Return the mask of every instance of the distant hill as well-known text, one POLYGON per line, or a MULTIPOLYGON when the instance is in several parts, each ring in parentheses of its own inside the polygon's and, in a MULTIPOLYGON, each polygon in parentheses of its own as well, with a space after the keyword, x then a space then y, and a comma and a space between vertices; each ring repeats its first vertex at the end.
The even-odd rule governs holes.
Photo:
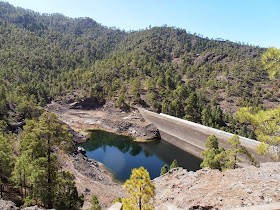
POLYGON ((240 106, 275 107, 279 102, 278 87, 274 87, 269 81, 267 73, 263 69, 260 59, 261 54, 267 49, 220 40, 206 39, 186 32, 186 30, 172 27, 155 27, 143 30, 128 32, 106 27, 89 18, 69 18, 59 14, 40 14, 32 11, 14 7, 8 3, 0 2, 0 97, 0 119, 8 118, 8 110, 14 108, 24 100, 29 101, 33 97, 38 102, 43 99, 47 101, 62 97, 76 90, 77 98, 94 96, 115 101, 117 106, 125 106, 139 104, 143 106, 214 127, 230 130, 240 129, 241 125, 237 125, 230 113, 234 113, 240 106))

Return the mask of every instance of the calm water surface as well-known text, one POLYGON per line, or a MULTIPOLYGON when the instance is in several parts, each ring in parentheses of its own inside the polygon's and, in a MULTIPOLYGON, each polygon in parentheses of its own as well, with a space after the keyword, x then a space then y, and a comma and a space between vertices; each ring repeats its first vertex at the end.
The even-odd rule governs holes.
POLYGON ((88 157, 103 163, 114 176, 117 180, 124 181, 130 177, 131 171, 134 168, 138 168, 142 166, 149 171, 151 179, 158 177, 162 166, 166 164, 169 166, 175 158, 179 166, 189 170, 190 171, 197 171, 200 167, 201 160, 163 140, 143 143, 141 142, 134 142, 133 138, 115 134, 100 130, 94 130, 89 133, 90 140, 78 145, 85 148, 88 157))

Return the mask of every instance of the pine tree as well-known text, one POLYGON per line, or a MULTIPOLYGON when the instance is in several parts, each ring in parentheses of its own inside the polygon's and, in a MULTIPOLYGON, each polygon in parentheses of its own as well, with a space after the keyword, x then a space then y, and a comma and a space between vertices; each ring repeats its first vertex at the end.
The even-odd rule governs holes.
POLYGON ((31 174, 32 170, 32 166, 26 154, 19 155, 16 159, 15 165, 12 174, 12 179, 15 184, 21 188, 21 193, 23 198, 26 198, 27 194, 27 192, 28 180, 31 174))
POLYGON ((162 113, 169 114, 169 103, 165 98, 162 103, 162 113))
POLYGON ((124 188, 126 188, 127 192, 130 197, 123 199, 123 208, 124 210, 131 209, 140 209, 138 210, 147 209, 152 209, 153 207, 153 202, 155 194, 155 187, 152 183, 149 176, 149 172, 145 169, 142 167, 138 168, 140 169, 133 169, 130 178, 124 184, 124 188))
POLYGON ((239 133, 239 135, 244 137, 248 137, 248 133, 247 126, 244 124, 239 131, 238 135, 239 133))
POLYGON ((206 126, 213 127, 212 122, 211 109, 210 105, 208 105, 204 107, 201 114, 202 116, 201 115, 202 124, 206 126))
POLYGON ((13 152, 12 143, 12 138, 11 136, 3 135, 1 132, 0 135, 0 196, 2 196, 2 190, 4 182, 9 179, 11 173, 11 169, 13 168, 14 159, 12 157, 13 152))
POLYGON ((116 107, 123 107, 121 106, 125 105, 125 96, 122 92, 118 97, 116 105, 118 106, 116 107))
POLYGON ((177 168, 178 166, 177 160, 175 158, 174 160, 170 166, 170 170, 174 168, 177 168))
POLYGON ((225 153, 224 160, 223 160, 225 163, 225 169, 234 169, 238 167, 237 163, 242 161, 242 159, 238 156, 244 154, 249 159, 252 164, 256 164, 255 159, 255 157, 251 154, 248 151, 245 147, 241 145, 241 143, 239 139, 239 136, 235 135, 232 138, 227 141, 227 143, 231 145, 231 148, 226 150, 225 153))
MULTIPOLYGON (((29 178, 31 187, 30 194, 31 198, 36 200, 40 200, 43 204, 49 208, 51 208, 54 206, 54 202, 56 195, 56 191, 57 179, 59 176, 59 171, 58 173, 59 165, 57 160, 57 156, 53 152, 58 148, 68 150, 72 139, 72 135, 67 132, 67 127, 62 125, 61 124, 57 116, 53 113, 44 112, 39 118, 38 121, 34 120, 29 120, 26 122, 26 126, 24 126, 24 131, 20 136, 20 148, 21 156, 26 156, 30 164, 31 164, 32 170, 29 178)), ((22 169, 16 167, 14 173, 16 177, 21 173, 22 169)))
POLYGON ((168 172, 169 171, 168 166, 166 163, 161 169, 160 175, 162 175, 168 172))
POLYGON ((278 108, 265 111, 261 110, 257 112, 251 107, 246 107, 240 108, 236 114, 236 115, 242 123, 249 123, 252 125, 258 140, 262 142, 257 148, 257 152, 260 154, 266 155, 268 154, 270 149, 272 149, 272 154, 271 154, 274 160, 279 160, 280 156, 280 147, 279 149, 280 141, 279 131, 280 127, 280 106, 278 106, 278 108))
POLYGON ((96 195, 93 195, 90 204, 91 202, 91 206, 89 210, 101 210, 101 205, 100 207, 98 199, 96 195))
POLYGON ((210 135, 212 136, 209 136, 207 141, 205 145, 208 149, 205 150, 201 152, 201 154, 204 158, 202 164, 201 162, 201 167, 204 168, 204 167, 208 167, 212 169, 217 169, 221 171, 222 169, 222 165, 220 157, 220 155, 224 150, 224 148, 219 146, 217 137, 214 135, 210 135))
POLYGON ((174 116, 178 117, 182 117, 183 115, 183 110, 181 102, 177 99, 176 99, 172 101, 170 105, 170 110, 172 110, 172 113, 170 113, 174 116))
POLYGON ((200 110, 198 104, 198 98, 196 93, 194 92, 189 95, 189 97, 185 100, 186 105, 184 109, 186 114, 185 117, 185 119, 195 122, 199 122, 200 120, 201 111, 200 110))
POLYGON ((243 146, 242 146, 240 141, 239 140, 239 136, 235 135, 230 139, 226 142, 231 145, 231 148, 225 150, 223 147, 219 147, 218 143, 218 139, 213 135, 208 138, 208 139, 206 143, 206 147, 208 148, 201 153, 204 158, 202 164, 201 162, 201 166, 202 168, 207 167, 209 167, 213 169, 218 169, 222 171, 229 169, 234 169, 238 167, 237 163, 242 161, 242 159, 238 156, 241 155, 245 155, 252 165, 256 165, 257 163, 254 156, 248 152, 248 150, 243 146))
POLYGON ((84 201, 83 199, 84 195, 78 195, 78 192, 76 187, 75 186, 74 176, 68 172, 63 171, 63 172, 59 174, 56 181, 57 183, 55 190, 55 193, 54 206, 56 210, 62 210, 66 209, 71 210, 76 210, 80 209, 83 205, 84 201))
POLYGON ((276 78, 279 76, 280 72, 280 50, 276 49, 278 48, 271 47, 264 53, 262 57, 262 61, 266 69, 267 69, 271 79, 276 78))
POLYGON ((38 104, 40 107, 45 107, 46 106, 46 102, 44 98, 40 98, 40 100, 38 104))

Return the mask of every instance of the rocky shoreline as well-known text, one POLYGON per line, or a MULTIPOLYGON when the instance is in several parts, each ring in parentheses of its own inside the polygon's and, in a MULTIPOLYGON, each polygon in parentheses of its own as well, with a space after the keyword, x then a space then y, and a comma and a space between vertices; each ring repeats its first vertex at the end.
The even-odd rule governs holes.
POLYGON ((108 208, 117 197, 125 197, 125 192, 122 185, 114 181, 111 175, 103 164, 99 162, 88 158, 81 150, 76 150, 74 153, 61 155, 59 156, 59 160, 62 164, 62 170, 68 171, 74 175, 77 189, 80 194, 81 192, 84 196, 84 205, 82 209, 89 209, 91 205, 90 201, 93 195, 97 195, 100 203, 101 207, 105 209, 108 208))
POLYGON ((147 123, 136 108, 131 108, 124 110, 114 107, 113 103, 109 102, 100 106, 100 102, 96 102, 96 100, 92 99, 87 99, 86 102, 73 103, 75 104, 75 106, 67 101, 59 101, 53 102, 47 106, 47 110, 56 113, 61 121, 66 124, 71 128, 70 132, 75 136, 74 140, 79 143, 87 140, 85 130, 90 129, 100 129, 116 133, 135 137, 136 140, 145 141, 145 140, 160 139, 160 134, 158 129, 152 124, 147 123))
POLYGON ((100 129, 119 134, 131 136, 135 137, 135 141, 143 141, 160 138, 158 129, 153 125, 145 122, 137 109, 124 110, 114 107, 112 103, 103 103, 94 98, 71 103, 73 101, 56 101, 48 105, 47 110, 56 113, 63 124, 68 125, 68 130, 73 136, 73 141, 75 145, 75 152, 66 156, 60 157, 60 160, 62 164, 62 169, 70 172, 75 175, 75 180, 78 191, 85 195, 85 203, 82 209, 88 209, 90 206, 90 200, 93 195, 97 195, 101 204, 102 208, 108 208, 117 197, 124 197, 125 195, 122 184, 115 182, 112 176, 103 164, 97 161, 88 158, 85 152, 78 148, 77 144, 88 140, 87 133, 84 131, 91 129, 100 129))

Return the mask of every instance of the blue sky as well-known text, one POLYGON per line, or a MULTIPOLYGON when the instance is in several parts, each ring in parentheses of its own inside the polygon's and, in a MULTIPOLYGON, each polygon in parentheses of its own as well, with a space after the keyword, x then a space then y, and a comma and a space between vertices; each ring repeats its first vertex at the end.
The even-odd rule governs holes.
POLYGON ((191 33, 195 32, 209 38, 221 38, 236 42, 238 41, 263 47, 268 47, 273 46, 280 49, 280 0, 183 0, 79 0, 8 0, 12 5, 30 9, 42 13, 61 13, 70 17, 89 17, 106 26, 127 30, 133 30, 144 29, 150 26, 161 26, 165 24, 185 29, 191 33))

